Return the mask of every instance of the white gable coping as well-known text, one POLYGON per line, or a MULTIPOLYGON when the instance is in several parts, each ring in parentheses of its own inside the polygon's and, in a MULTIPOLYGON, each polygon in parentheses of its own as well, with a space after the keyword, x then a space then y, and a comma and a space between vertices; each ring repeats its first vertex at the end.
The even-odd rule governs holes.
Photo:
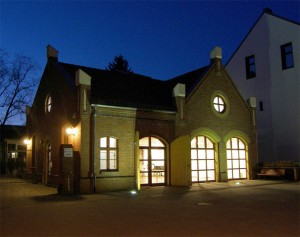
POLYGON ((77 86, 80 85, 86 85, 90 86, 91 84, 91 77, 86 73, 82 70, 80 69, 78 69, 75 74, 75 82, 77 86))
POLYGON ((185 84, 179 83, 174 87, 173 91, 174 97, 185 97, 186 95, 186 91, 185 84))

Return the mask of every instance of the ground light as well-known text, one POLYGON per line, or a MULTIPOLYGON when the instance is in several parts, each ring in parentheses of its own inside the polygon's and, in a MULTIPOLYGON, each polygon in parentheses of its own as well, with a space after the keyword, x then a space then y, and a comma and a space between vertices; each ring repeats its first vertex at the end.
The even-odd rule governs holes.
POLYGON ((133 195, 136 195, 137 193, 137 191, 133 190, 129 192, 133 195))

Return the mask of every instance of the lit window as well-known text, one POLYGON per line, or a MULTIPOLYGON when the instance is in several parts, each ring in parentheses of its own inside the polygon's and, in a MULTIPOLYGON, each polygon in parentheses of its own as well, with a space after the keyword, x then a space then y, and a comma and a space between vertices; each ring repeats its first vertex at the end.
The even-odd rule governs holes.
POLYGON ((227 143, 226 148, 227 146, 227 169, 228 179, 246 179, 247 177, 247 172, 246 151, 246 146, 242 140, 238 138, 231 138, 227 143))
POLYGON ((52 98, 49 94, 46 98, 45 109, 46 113, 50 113, 52 106, 52 98))
POLYGON ((191 164, 192 182, 197 182, 214 181, 215 179, 215 154, 214 143, 208 138, 204 136, 199 136, 194 138, 191 142, 191 164))
POLYGON ((100 170, 117 170, 118 168, 117 145, 117 139, 112 137, 104 137, 100 138, 100 170))
POLYGON ((213 101, 213 103, 214 107, 217 112, 222 113, 225 111, 225 103, 222 97, 218 96, 216 96, 213 101))
POLYGON ((255 57, 256 56, 252 55, 250 56, 249 56, 245 58, 246 68, 246 78, 249 79, 256 77, 256 70, 255 61, 255 57))
POLYGON ((281 45, 281 53, 282 65, 282 70, 294 67, 293 52, 292 43, 288 43, 284 45, 281 45))

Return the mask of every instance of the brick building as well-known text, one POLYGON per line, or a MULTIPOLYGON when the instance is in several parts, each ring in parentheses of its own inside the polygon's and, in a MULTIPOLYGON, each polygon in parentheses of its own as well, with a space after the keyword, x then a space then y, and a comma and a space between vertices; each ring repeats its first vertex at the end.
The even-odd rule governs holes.
POLYGON ((61 177, 67 154, 60 151, 64 143, 73 149, 74 160, 72 164, 74 171, 71 176, 79 192, 89 192, 138 188, 142 185, 171 185, 190 186, 192 182, 225 181, 232 179, 252 179, 254 168, 257 164, 255 112, 255 98, 250 98, 248 102, 243 99, 222 64, 221 48, 217 47, 211 52, 209 65, 169 80, 163 81, 133 73, 114 72, 59 62, 57 50, 48 45, 47 50, 48 60, 32 107, 27 109, 27 128, 31 143, 28 147, 27 162, 27 174, 33 179, 51 185, 59 185, 63 182, 61 177))

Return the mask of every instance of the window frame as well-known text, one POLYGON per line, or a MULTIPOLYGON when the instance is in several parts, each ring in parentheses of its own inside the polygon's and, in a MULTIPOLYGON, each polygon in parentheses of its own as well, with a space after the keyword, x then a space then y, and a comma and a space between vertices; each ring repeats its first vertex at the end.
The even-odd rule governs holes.
POLYGON ((246 79, 251 79, 256 77, 256 63, 255 56, 254 54, 246 57, 245 58, 246 74, 246 79), (253 62, 251 62, 251 59, 253 59, 253 62), (254 67, 254 71, 252 70, 254 67))
POLYGON ((213 106, 216 112, 221 113, 219 114, 224 114, 226 110, 226 104, 225 99, 221 96, 220 95, 216 95, 213 100, 213 106), (215 102, 216 98, 219 101, 215 102))
POLYGON ((99 156, 99 168, 100 172, 103 171, 118 171, 119 167, 119 163, 118 146, 118 139, 114 137, 110 136, 106 136, 104 137, 100 137, 99 142, 99 149, 100 147, 99 156), (102 139, 105 138, 106 146, 101 147, 101 139, 102 139), (111 137, 113 139, 115 139, 115 147, 112 147, 110 141, 111 137), (105 151, 106 153, 106 158, 104 159, 101 158, 101 152, 102 152, 105 151), (101 161, 106 161, 106 166, 105 168, 101 168, 101 161), (110 168, 111 164, 110 166, 111 161, 113 161, 115 160, 115 168, 110 168), (113 159, 110 157, 112 151, 115 153, 116 157, 117 158, 113 159))
POLYGON ((285 69, 293 68, 294 66, 294 62, 293 51, 292 42, 291 42, 284 44, 280 46, 281 52, 281 58, 282 66, 282 70, 287 70, 285 69), (291 65, 287 65, 288 61, 289 55, 291 58, 291 65), (290 50, 289 51, 285 50, 288 49, 290 46, 290 50))
POLYGON ((53 98, 49 93, 46 97, 45 104, 45 113, 48 114, 51 112, 53 103, 53 98))

